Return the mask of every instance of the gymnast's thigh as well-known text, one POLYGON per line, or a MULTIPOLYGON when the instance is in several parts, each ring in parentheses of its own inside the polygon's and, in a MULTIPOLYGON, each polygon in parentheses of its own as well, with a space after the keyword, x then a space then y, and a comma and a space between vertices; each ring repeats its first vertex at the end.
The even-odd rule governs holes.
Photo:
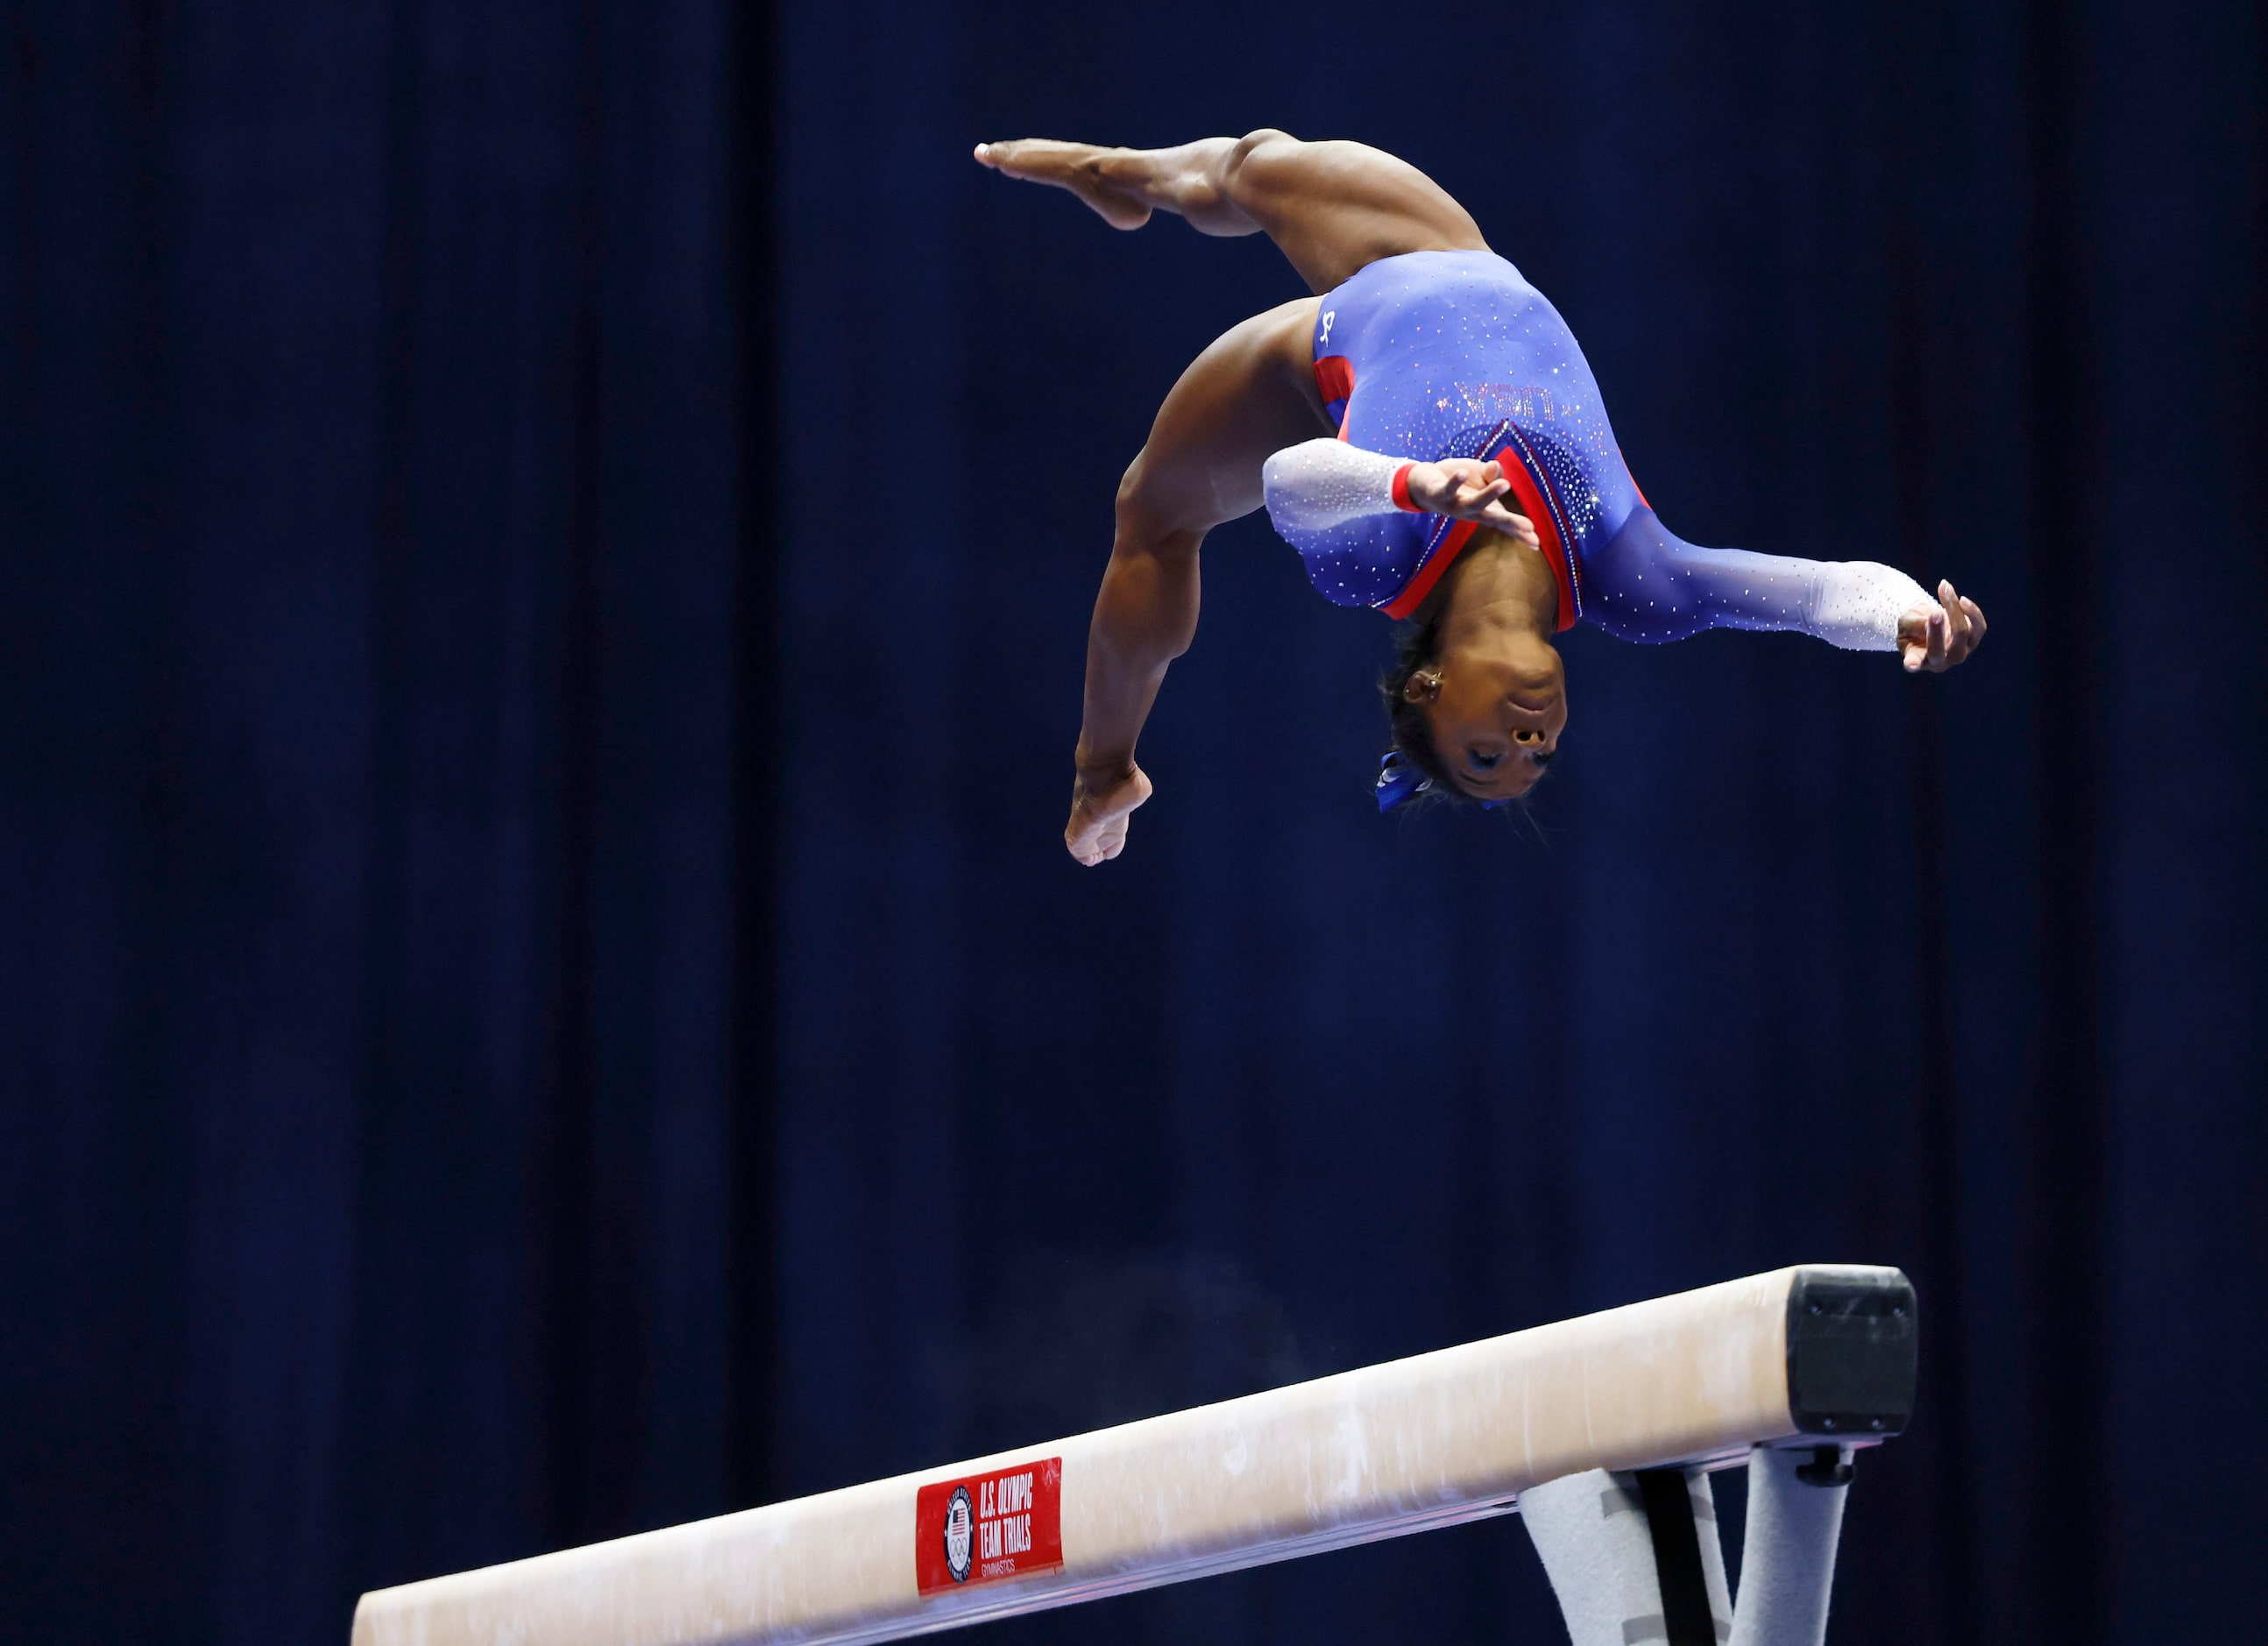
POLYGON ((1316 293, 1331 291, 1373 261, 1418 250, 1489 250, 1475 220, 1445 189, 1406 161, 1367 145, 1348 141, 1303 142, 1279 131, 1259 131, 1240 141, 1228 169, 1228 188, 1234 203, 1269 234, 1316 293))
POLYGON ((1334 432, 1313 378, 1312 332, 1317 300, 1305 298, 1256 316, 1225 333, 1191 362, 1165 398, 1143 449, 1127 471, 1118 494, 1119 533, 1158 537, 1204 532, 1263 506, 1262 467, 1269 456, 1285 447, 1334 432))

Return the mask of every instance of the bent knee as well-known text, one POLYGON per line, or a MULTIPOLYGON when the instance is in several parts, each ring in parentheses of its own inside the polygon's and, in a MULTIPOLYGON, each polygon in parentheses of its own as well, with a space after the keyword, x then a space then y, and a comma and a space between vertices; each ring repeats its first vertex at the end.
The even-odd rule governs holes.
POLYGON ((1221 170, 1223 188, 1232 191, 1248 169, 1263 173, 1278 164, 1292 159, 1298 151, 1307 146, 1302 141, 1280 129, 1263 128, 1250 131, 1233 144, 1221 170))
POLYGON ((1240 165, 1261 149, 1274 144, 1284 144, 1294 147, 1301 146, 1301 141, 1285 130, 1273 128, 1262 128, 1252 130, 1236 141, 1231 154, 1231 165, 1240 165))

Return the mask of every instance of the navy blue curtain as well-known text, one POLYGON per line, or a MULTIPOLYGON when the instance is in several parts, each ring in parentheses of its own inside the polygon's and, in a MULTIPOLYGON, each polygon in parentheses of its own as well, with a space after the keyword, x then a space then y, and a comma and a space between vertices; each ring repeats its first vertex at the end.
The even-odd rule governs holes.
MULTIPOLYGON (((2268 1631, 2259 1299, 2268 1292, 2262 834, 2268 819, 2268 15, 2237 5, 1602 6, 1489 13, 892 4, 42 7, 0 1, 0 1603, 24 1639, 338 1640, 359 1590, 1052 1436, 1800 1259, 1902 1263, 1923 1290, 1926 1388, 1913 1433, 1860 1461, 1834 1626, 1840 1642, 2145 1642, 2268 1631), (1205 622, 1143 746, 1159 789, 1118 863, 1081 871, 1059 847, 1084 634, 1119 475, 1173 376, 1219 330, 1300 289, 1266 243, 1108 231, 1071 201, 978 171, 969 144, 1026 133, 1161 144, 1265 123, 1378 143, 1432 171, 1570 318, 1650 498, 1697 542, 1892 561, 1976 594, 1995 630, 1976 664, 1931 681, 1793 637, 1713 635, 1660 650, 1569 636, 1572 729, 1529 819, 1372 815, 1383 624, 1321 602, 1261 520, 1208 545, 1205 622)), ((997 1627, 1003 1639, 1548 1639, 1550 1602, 1515 1522, 1498 1522, 997 1627)))
MULTIPOLYGON (((783 1487, 824 1487, 1803 1259, 1901 1263, 1922 1289, 1926 1387, 1913 1435, 1860 1464, 1837 1610, 1840 1641, 2142 1641, 2268 1627, 2255 1364, 2268 1273, 2263 1076, 2264 422, 2268 38, 2257 8, 2002 5, 1122 9, 929 2, 784 12, 787 471, 816 477, 879 444, 904 486, 879 516, 816 484, 791 489, 783 994, 783 1487), (1384 624, 1322 603, 1259 518, 1208 543, 1203 629, 1168 680, 1142 751, 1158 788, 1117 863, 1080 871, 1060 851, 1086 613, 1108 542, 1113 488, 1173 376, 1217 332, 1301 288, 1265 242, 1207 240, 1164 218, 1132 236, 968 162, 972 141, 1031 134, 1151 145, 1263 124, 1373 142, 1428 168, 1567 316, 1597 372, 1638 479, 1674 529, 1704 543, 1898 563, 1976 594, 1995 629, 1975 666, 1932 680, 1799 638, 1715 634, 1660 650, 1569 636, 1572 728, 1531 823, 1372 815, 1384 624)), ((1548 1638, 1547 1602, 1516 1527, 1499 1524, 1030 1621, 1024 1639, 1548 1638)))
POLYGON ((743 297, 733 271, 735 35, 725 7, 9 5, 0 20, 0 1631, 17 1640, 343 1641, 353 1596, 367 1585, 708 1512, 733 1502, 736 1111, 735 648, 743 297))

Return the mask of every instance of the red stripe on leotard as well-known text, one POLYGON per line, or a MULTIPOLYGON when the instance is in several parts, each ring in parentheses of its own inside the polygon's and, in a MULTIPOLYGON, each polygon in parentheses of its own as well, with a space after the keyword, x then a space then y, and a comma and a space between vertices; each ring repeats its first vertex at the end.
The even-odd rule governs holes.
POLYGON ((1350 361, 1344 356, 1332 355, 1317 358, 1314 364, 1314 375, 1328 416, 1334 403, 1339 406, 1337 439, 1343 441, 1348 439, 1344 406, 1353 394, 1355 377, 1350 361))
MULTIPOLYGON (((1553 572, 1557 589, 1557 631, 1563 631, 1575 625, 1576 613, 1574 593, 1563 545, 1555 521, 1525 467, 1507 451, 1496 458, 1522 509, 1537 529, 1545 559, 1553 572)), ((1476 522, 1457 521, 1407 586, 1393 600, 1377 608, 1394 619, 1408 618, 1419 607, 1477 530, 1476 522)))
POLYGON ((1477 528, 1474 521, 1455 521, 1441 543, 1395 598, 1378 608, 1395 619, 1408 617, 1416 610, 1469 542, 1477 528))
POLYGON ((1577 620, 1575 595, 1568 565, 1568 556, 1557 525, 1554 511, 1548 507, 1529 471, 1510 451, 1500 454, 1496 460, 1526 515, 1536 528, 1545 559, 1552 570, 1557 587, 1557 632, 1572 628, 1577 620))

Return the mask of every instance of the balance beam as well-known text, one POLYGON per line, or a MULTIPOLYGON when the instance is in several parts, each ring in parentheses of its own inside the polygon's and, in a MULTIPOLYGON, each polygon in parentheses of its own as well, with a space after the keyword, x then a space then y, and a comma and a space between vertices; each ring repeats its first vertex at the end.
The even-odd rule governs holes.
POLYGON ((1049 1443, 563 1552, 365 1593, 354 1615, 353 1646, 784 1646, 893 1640, 1510 1512, 1521 1491, 1582 1471, 1709 1465, 1743 1458, 1758 1443, 1841 1449, 1875 1443, 1902 1429, 1911 1410, 1917 1339, 1912 1288, 1897 1269, 1808 1265, 1049 1443))

